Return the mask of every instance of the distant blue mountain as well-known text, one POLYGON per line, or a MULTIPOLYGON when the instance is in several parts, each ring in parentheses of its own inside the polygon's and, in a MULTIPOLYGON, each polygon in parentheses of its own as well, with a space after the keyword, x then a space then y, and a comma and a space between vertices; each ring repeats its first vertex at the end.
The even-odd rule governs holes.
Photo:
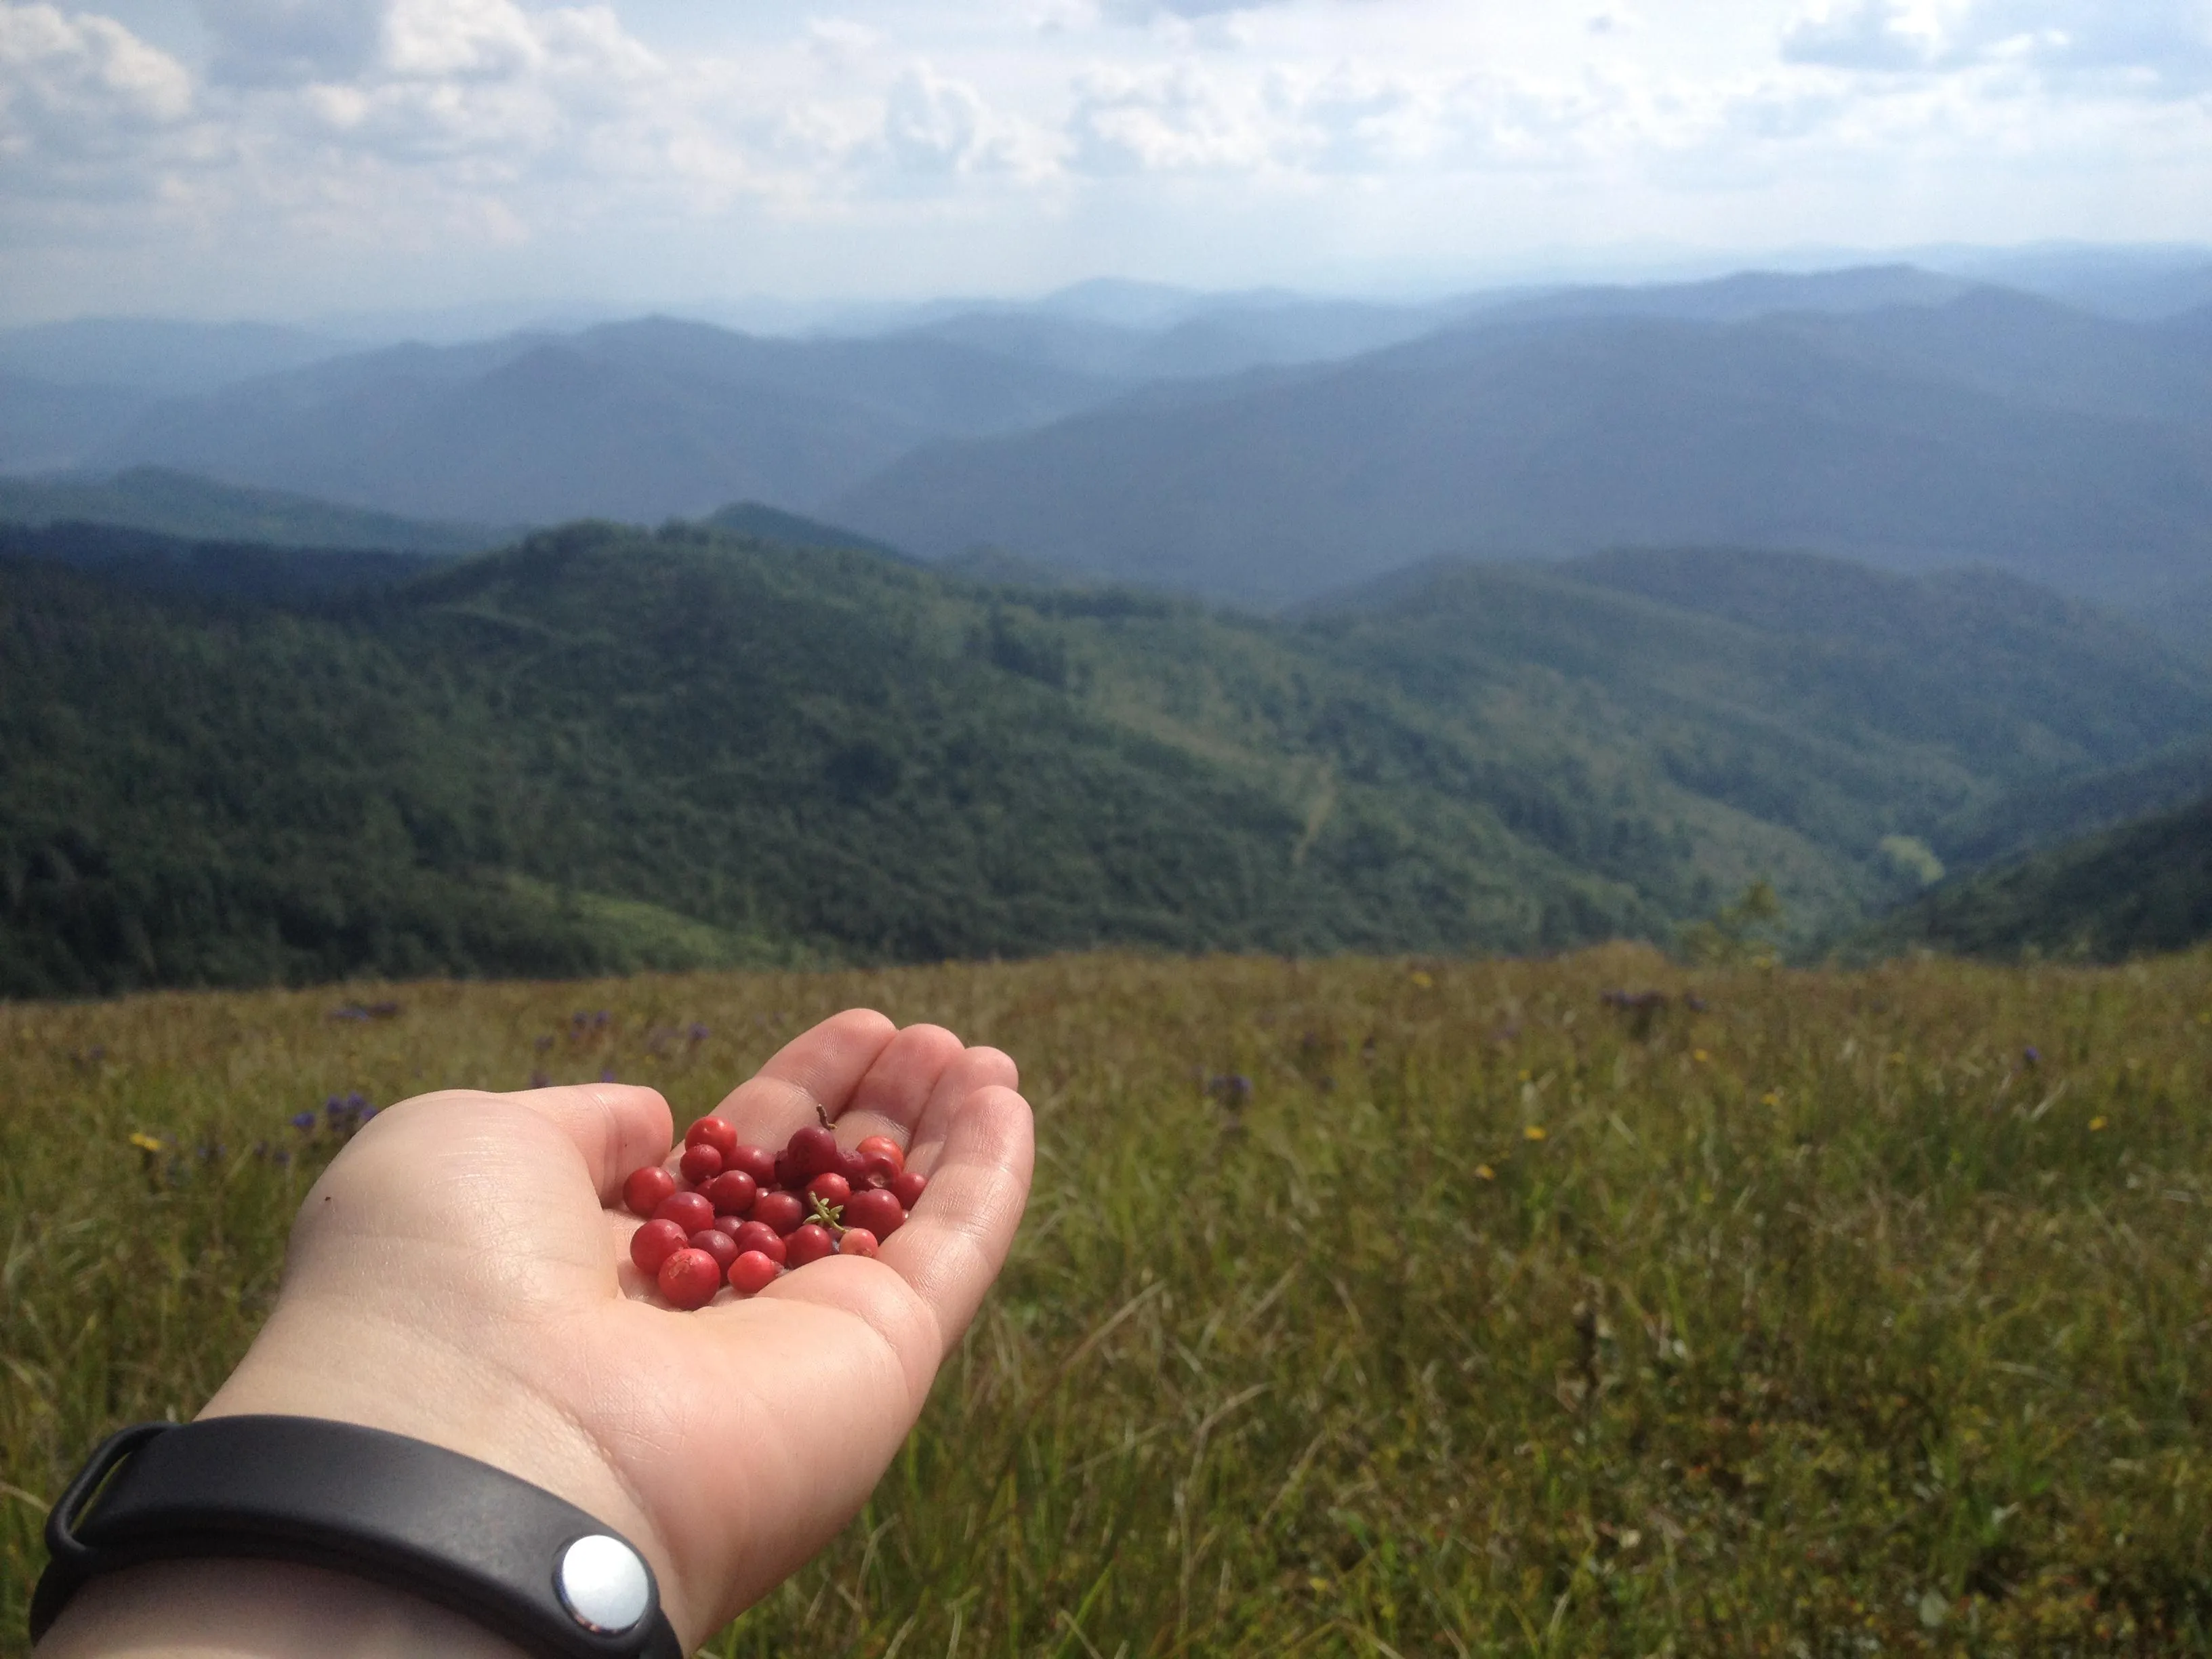
MULTIPOLYGON (((1791 307, 1723 322, 1627 312, 1628 298, 1588 315, 1512 308, 1349 362, 1148 392, 1038 431, 919 449, 828 506, 830 515, 937 557, 982 544, 1110 577, 1264 605, 1287 603, 1439 555, 1560 556, 1608 547, 1691 544, 1803 548, 1913 570, 1982 562, 2073 592, 2135 599, 2212 575, 2212 336, 2176 325, 2130 325, 1978 289, 1934 304, 1917 301, 1853 311, 1791 307)), ((1674 313, 1714 308, 1735 283, 1671 295, 1674 313)))

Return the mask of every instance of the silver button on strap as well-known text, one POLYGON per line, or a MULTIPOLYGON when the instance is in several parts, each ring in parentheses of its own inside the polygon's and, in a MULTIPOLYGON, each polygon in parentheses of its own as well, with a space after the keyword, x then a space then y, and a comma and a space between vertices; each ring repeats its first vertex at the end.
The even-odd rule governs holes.
POLYGON ((620 1540, 603 1534, 580 1538, 564 1549, 554 1577, 562 1603, 581 1626, 598 1634, 620 1635, 635 1627, 648 1610, 651 1586, 647 1567, 639 1556, 620 1540))

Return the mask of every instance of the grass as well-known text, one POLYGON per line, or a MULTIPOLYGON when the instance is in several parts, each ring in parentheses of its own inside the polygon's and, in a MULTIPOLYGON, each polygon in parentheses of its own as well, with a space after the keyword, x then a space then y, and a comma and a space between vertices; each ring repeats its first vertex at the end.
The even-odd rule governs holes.
POLYGON ((2212 1652, 2212 957, 2105 969, 1904 963, 1861 974, 1682 969, 1621 948, 1534 963, 1105 957, 863 974, 664 976, 587 984, 374 988, 0 1007, 0 1227, 6 1239, 0 1377, 0 1645, 19 1642, 44 1504, 94 1439, 120 1420, 192 1411, 246 1342, 272 1289, 291 1209, 333 1142, 286 1119, 355 1089, 380 1102, 448 1082, 501 1087, 609 1071, 665 1088, 682 1117, 819 1014, 860 1001, 1000 1043, 1020 1059, 1040 1121, 1040 1181, 1016 1260, 867 1510, 826 1553, 715 1642, 715 1655, 973 1656, 1741 1654, 2212 1652), (395 1000, 389 1018, 333 1019, 340 1004, 395 1000))

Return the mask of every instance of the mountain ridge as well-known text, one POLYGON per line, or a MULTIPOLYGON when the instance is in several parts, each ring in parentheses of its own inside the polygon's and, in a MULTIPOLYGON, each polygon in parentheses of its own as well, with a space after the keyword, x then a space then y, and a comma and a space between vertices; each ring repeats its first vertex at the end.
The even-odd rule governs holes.
POLYGON ((50 564, 0 558, 0 959, 13 994, 381 973, 574 973, 701 959, 825 963, 1021 954, 1109 942, 1170 950, 1528 951, 1622 935, 1662 940, 1761 877, 1782 890, 1802 943, 1916 890, 1883 844, 2071 769, 2124 763, 2212 724, 2212 677, 2117 623, 2101 635, 2048 595, 1869 574, 1867 602, 1838 609, 1833 593, 1862 578, 1802 559, 1772 564, 1782 612, 1824 619, 1825 638, 1710 611, 1754 556, 1683 553, 1655 578, 1686 605, 1622 589, 1635 560, 1602 568, 1455 567, 1391 606, 1270 620, 1127 588, 1030 589, 967 582, 864 551, 805 550, 674 523, 652 532, 586 523, 388 582, 319 586, 333 556, 173 557, 135 591, 50 564), (1960 639, 1955 653, 1897 649, 1894 611, 1960 639), (1863 691, 1912 672, 1885 707, 1863 691))

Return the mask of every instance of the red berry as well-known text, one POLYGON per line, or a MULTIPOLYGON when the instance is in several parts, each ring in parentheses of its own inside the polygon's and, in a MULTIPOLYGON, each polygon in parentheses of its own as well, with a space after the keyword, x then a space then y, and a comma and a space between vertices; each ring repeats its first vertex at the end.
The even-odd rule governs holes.
POLYGON ((678 1309, 690 1310, 706 1306, 723 1282, 723 1273, 713 1257, 702 1250, 686 1248, 675 1252, 661 1265, 658 1275, 658 1285, 663 1297, 678 1309))
POLYGON ((827 1257, 835 1253, 835 1238, 827 1229, 815 1224, 805 1224, 794 1230, 786 1240, 787 1265, 794 1268, 800 1267, 827 1257))
POLYGON ((808 1208, 794 1193, 780 1191, 763 1194, 757 1200, 752 1211, 753 1218, 764 1223, 781 1236, 787 1236, 804 1221, 808 1208))
POLYGON ((902 1206, 910 1212, 915 1206, 927 1185, 927 1178, 920 1173, 909 1170, 902 1173, 893 1181, 890 1189, 902 1206))
POLYGON ((787 1149, 791 1169, 805 1179, 836 1168, 841 1152, 831 1130, 819 1124, 803 1125, 791 1138, 787 1149))
POLYGON ((786 1261, 787 1250, 784 1239, 771 1228, 756 1219, 739 1224, 732 1236, 740 1253, 757 1253, 766 1256, 780 1267, 786 1261))
POLYGON ((675 1192, 677 1184, 673 1174, 659 1165, 651 1165, 635 1170, 625 1180, 623 1190, 624 1205, 641 1217, 650 1217, 659 1203, 675 1192))
POLYGON ((902 1170, 900 1166, 890 1157, 878 1151, 860 1155, 861 1176, 851 1183, 856 1191, 865 1188, 888 1189, 902 1170))
POLYGON ((696 1120, 685 1133, 686 1146, 712 1146, 727 1166, 738 1146, 735 1128, 721 1117, 710 1115, 696 1120))
POLYGON ((780 1153, 775 1156, 774 1171, 774 1184, 778 1190, 796 1191, 803 1188, 806 1178, 799 1175, 787 1153, 780 1153))
POLYGON ((878 1134, 863 1138, 854 1150, 864 1157, 872 1154, 881 1154, 892 1163, 894 1176, 904 1169, 904 1152, 897 1141, 886 1135, 878 1134))
POLYGON ((685 1180, 696 1186, 701 1186, 719 1175, 723 1168, 723 1156, 714 1146, 704 1143, 687 1146, 680 1159, 679 1167, 685 1180))
POLYGON ((905 1212, 894 1194, 886 1190, 870 1188, 855 1193, 844 1208, 842 1219, 848 1230, 865 1230, 879 1240, 889 1237, 905 1220, 905 1212))
POLYGON ((732 1170, 716 1176, 702 1186, 701 1192, 712 1204, 718 1215, 743 1215, 750 1212, 757 1194, 757 1188, 753 1178, 744 1171, 732 1170))
POLYGON ((878 1253, 878 1240, 875 1234, 865 1229, 848 1227, 837 1241, 837 1253, 845 1255, 875 1257, 878 1253))
POLYGON ((718 1212, 713 1224, 715 1230, 736 1237, 738 1231, 745 1222, 745 1218, 733 1214, 718 1212))
POLYGON ((714 1259, 719 1272, 725 1272, 740 1252, 731 1235, 717 1227, 695 1233, 689 1238, 690 1248, 704 1252, 714 1259))
POLYGON ((840 1152, 838 1159, 831 1171, 845 1178, 850 1186, 856 1188, 863 1184, 868 1166, 866 1158, 856 1151, 848 1150, 840 1152))
POLYGON ((805 1188, 806 1195, 824 1206, 835 1208, 847 1204, 853 1194, 852 1186, 843 1176, 835 1173, 824 1173, 815 1176, 805 1188))
POLYGON ((673 1221, 688 1237, 690 1233, 710 1228, 714 1223, 714 1208, 707 1198, 697 1193, 680 1192, 672 1194, 654 1209, 653 1219, 673 1221))
POLYGON ((766 1190, 775 1183, 776 1176, 776 1157, 771 1151, 755 1146, 740 1144, 725 1160, 725 1169, 740 1170, 751 1176, 758 1187, 766 1190))
POLYGON ((727 1280, 733 1289, 744 1295, 754 1295, 774 1281, 782 1270, 780 1262, 763 1252, 749 1251, 739 1255, 728 1268, 727 1280))
POLYGON ((642 1273, 656 1275, 666 1259, 687 1246, 687 1236, 678 1223, 663 1220, 649 1220, 635 1231, 630 1244, 631 1260, 642 1273))

